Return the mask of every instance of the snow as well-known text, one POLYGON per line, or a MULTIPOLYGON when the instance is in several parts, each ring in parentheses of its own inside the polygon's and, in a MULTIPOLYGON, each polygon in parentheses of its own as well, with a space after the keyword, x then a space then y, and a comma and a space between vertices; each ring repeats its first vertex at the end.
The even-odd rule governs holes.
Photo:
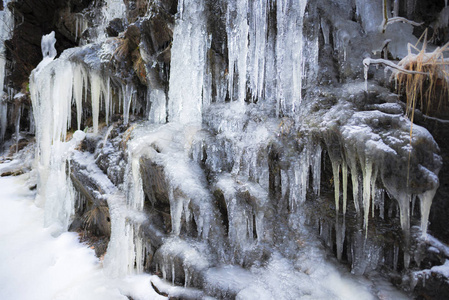
POLYGON ((438 266, 435 266, 431 268, 431 272, 432 272, 443 275, 444 277, 449 278, 449 260, 445 260, 447 261, 442 265, 438 266))
POLYGON ((0 260, 0 299, 23 300, 34 299, 39 300, 58 299, 127 300, 126 294, 137 300, 162 299, 167 299, 159 295, 151 288, 149 275, 128 277, 112 280, 104 274, 101 262, 96 258, 93 250, 80 243, 76 233, 66 232, 56 237, 52 236, 53 227, 43 228, 44 218, 44 210, 34 204, 35 191, 31 191, 28 187, 31 179, 29 173, 18 177, 0 177, 0 237, 2 241, 0 245, 0 256, 4 259, 0 260))

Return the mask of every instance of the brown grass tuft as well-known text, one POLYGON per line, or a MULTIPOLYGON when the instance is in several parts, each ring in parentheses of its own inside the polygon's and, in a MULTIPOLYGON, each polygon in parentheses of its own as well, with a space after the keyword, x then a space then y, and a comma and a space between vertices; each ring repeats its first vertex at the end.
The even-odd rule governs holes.
POLYGON ((427 29, 420 38, 418 43, 422 41, 423 45, 421 49, 417 49, 417 45, 408 44, 408 55, 399 62, 398 66, 406 70, 412 71, 415 73, 405 73, 397 70, 394 75, 397 82, 397 89, 398 93, 402 92, 406 95, 407 111, 407 115, 413 123, 414 111, 418 102, 424 113, 428 112, 431 106, 437 105, 439 109, 443 101, 448 96, 449 86, 449 76, 448 72, 449 68, 449 60, 445 60, 444 53, 449 51, 449 43, 441 47, 436 48, 433 52, 427 52, 427 29), (417 52, 415 55, 413 51, 417 52))

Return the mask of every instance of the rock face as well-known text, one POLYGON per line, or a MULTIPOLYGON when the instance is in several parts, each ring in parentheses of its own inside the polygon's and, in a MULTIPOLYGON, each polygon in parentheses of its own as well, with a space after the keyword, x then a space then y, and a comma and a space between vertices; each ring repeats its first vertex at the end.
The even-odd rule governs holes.
MULTIPOLYGON (((356 275, 372 276, 379 271, 409 293, 437 298, 425 288, 423 277, 448 256, 442 249, 436 258, 434 237, 426 238, 427 229, 444 243, 449 237, 444 221, 449 212, 445 201, 447 177, 446 121, 418 114, 412 127, 403 97, 378 70, 367 69, 365 84, 363 58, 404 58, 408 41, 415 42, 425 26, 433 27, 433 38, 439 46, 447 41, 447 27, 442 26, 443 4, 403 1, 391 9, 400 16, 424 23, 420 28, 394 22, 379 32, 383 9, 380 1, 300 1, 297 5, 286 1, 259 2, 210 0, 206 1, 81 1, 19 0, 8 3, 16 21, 11 40, 5 41, 7 59, 11 62, 4 90, 13 95, 7 102, 6 138, 36 129, 39 177, 38 192, 43 193, 55 170, 66 174, 73 206, 60 208, 70 229, 81 232, 96 248, 98 257, 105 254, 105 267, 112 276, 122 276, 134 271, 156 273, 176 285, 201 289, 200 294, 226 299, 246 296, 256 289, 268 297, 310 294, 319 298, 324 287, 309 276, 323 266, 320 258, 306 256, 309 251, 322 255, 331 252, 356 275), (314 284, 312 289, 293 282, 285 295, 274 286, 267 272, 274 276, 287 272, 299 282, 314 284), (41 57, 41 36, 55 30, 57 58, 41 57), (72 128, 88 132, 86 138, 79 130, 74 134, 82 143, 69 142, 72 128), (234 282, 224 273, 238 276, 245 283, 234 282), (50 154, 61 153, 61 159, 50 159, 50 154), (32 100, 34 119, 29 105, 32 100)), ((446 294, 441 271, 431 284, 446 294)))

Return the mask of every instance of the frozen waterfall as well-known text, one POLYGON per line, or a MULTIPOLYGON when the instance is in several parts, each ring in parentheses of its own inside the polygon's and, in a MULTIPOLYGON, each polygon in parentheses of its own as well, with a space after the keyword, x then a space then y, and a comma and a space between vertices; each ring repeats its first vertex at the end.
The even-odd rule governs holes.
MULTIPOLYGON (((405 106, 376 71, 364 67, 363 62, 374 61, 381 55, 404 57, 405 41, 415 41, 412 24, 392 24, 381 33, 382 5, 373 0, 359 1, 216 0, 142 1, 110 0, 91 4, 72 14, 72 5, 63 12, 76 23, 64 33, 75 46, 57 53, 58 31, 45 34, 41 40, 42 60, 29 75, 29 91, 22 90, 31 101, 35 134, 33 177, 36 182, 36 204, 44 210, 44 225, 60 241, 68 230, 79 232, 80 238, 96 251, 107 279, 100 276, 101 285, 117 284, 121 293, 134 299, 155 299, 163 297, 237 299, 273 299, 326 298, 345 299, 408 298, 382 276, 402 277, 402 288, 413 281, 405 274, 425 261, 419 250, 431 242, 427 235, 431 205, 441 181, 437 176, 442 166, 441 150, 428 130, 407 120, 405 106), (127 280, 147 283, 148 289, 133 293, 127 280)), ((0 140, 4 140, 8 116, 5 88, 0 97, 0 140)), ((391 1, 392 14, 412 14, 417 2, 391 1)), ((1 26, 11 26, 11 10, 0 11, 0 42, 12 38, 1 26)), ((0 84, 6 85, 6 59, 0 54, 0 84)), ((19 143, 20 112, 16 132, 19 143)))

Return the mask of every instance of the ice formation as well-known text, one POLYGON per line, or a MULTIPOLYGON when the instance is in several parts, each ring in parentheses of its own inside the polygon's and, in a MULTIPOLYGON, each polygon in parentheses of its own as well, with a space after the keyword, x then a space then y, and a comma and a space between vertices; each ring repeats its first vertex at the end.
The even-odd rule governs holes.
POLYGON ((174 122, 188 123, 193 122, 201 122, 201 118, 203 106, 207 106, 208 90, 204 83, 205 71, 205 62, 207 50, 207 42, 208 38, 205 34, 205 20, 203 15, 198 15, 197 12, 203 10, 204 5, 202 1, 179 1, 180 16, 175 26, 171 61, 173 65, 170 72, 169 93, 168 92, 169 104, 169 121, 174 122))
MULTIPOLYGON (((0 92, 0 142, 3 142, 5 135, 6 128, 7 124, 7 109, 6 96, 3 89, 5 81, 5 67, 6 63, 5 50, 5 41, 9 39, 11 36, 14 23, 13 15, 9 9, 5 9, 2 11, 0 11, 0 85, 2 88, 0 92)), ((9 1, 3 1, 3 6, 6 7, 9 1)))
MULTIPOLYGON (((47 227, 56 223, 59 232, 68 229, 75 209, 85 201, 73 187, 71 167, 76 165, 78 172, 96 184, 96 198, 107 203, 111 220, 111 237, 104 263, 106 272, 112 277, 121 277, 153 269, 173 284, 201 287, 206 294, 246 299, 257 290, 263 296, 275 294, 278 275, 287 273, 281 293, 284 298, 350 296, 347 292, 329 287, 321 291, 321 274, 330 283, 348 284, 352 292, 358 286, 339 279, 333 266, 319 258, 323 253, 305 228, 308 202, 324 198, 323 185, 333 187, 333 200, 330 206, 332 225, 320 220, 320 233, 331 249, 335 243, 337 259, 346 257, 356 275, 375 270, 382 258, 382 250, 368 235, 372 218, 385 218, 385 193, 397 203, 400 224, 406 239, 410 239, 410 201, 417 196, 421 202, 421 231, 426 234, 431 202, 439 183, 437 175, 441 164, 437 146, 427 129, 414 125, 412 138, 409 133, 410 124, 399 104, 386 103, 389 96, 385 89, 377 89, 373 97, 360 80, 330 91, 325 88, 307 88, 317 77, 320 38, 317 27, 322 31, 325 45, 336 50, 342 72, 350 72, 352 64, 362 65, 354 60, 362 32, 375 36, 371 42, 377 47, 385 44, 378 28, 383 19, 372 12, 381 12, 381 2, 354 1, 362 26, 339 15, 326 13, 318 18, 315 11, 323 8, 323 3, 281 1, 218 1, 222 10, 223 36, 217 37, 210 32, 215 29, 207 13, 212 8, 203 1, 179 0, 175 16, 167 88, 155 84, 147 73, 145 88, 129 78, 120 78, 113 62, 119 39, 103 37, 106 20, 100 25, 96 43, 66 50, 56 59, 54 32, 42 38, 43 59, 30 76, 30 90, 36 129, 36 158, 38 174, 38 200, 45 206, 47 227), (360 230, 349 232, 346 217, 350 210, 363 220, 360 230), (101 159, 112 155, 118 148, 124 155, 102 171, 97 165, 101 159), (91 153, 82 154, 78 149, 83 140, 92 148, 91 153), (239 276, 243 282, 234 282, 231 276, 239 276), (112 121, 121 112, 122 122, 112 121), (71 134, 71 126, 76 123, 78 130, 71 134), (134 114, 145 119, 135 123, 134 114), (92 125, 83 127, 90 116, 92 125), (309 262, 305 249, 313 254, 309 262), (123 178, 117 175, 123 168, 123 178)), ((108 21, 118 17, 126 21, 124 4, 120 1, 106 1, 102 16, 108 21)), ((143 41, 138 50, 148 71, 159 63, 145 53, 143 41)), ((410 33, 410 24, 390 24, 386 35, 396 28, 410 33)), ((391 44, 393 54, 404 54, 399 41, 391 44)), ((383 62, 374 58, 365 58, 364 64, 383 62)), ((404 265, 408 265, 408 249, 404 249, 404 265)), ((155 278, 154 285, 164 286, 155 278)), ((77 32, 85 28, 78 23, 77 32)))

